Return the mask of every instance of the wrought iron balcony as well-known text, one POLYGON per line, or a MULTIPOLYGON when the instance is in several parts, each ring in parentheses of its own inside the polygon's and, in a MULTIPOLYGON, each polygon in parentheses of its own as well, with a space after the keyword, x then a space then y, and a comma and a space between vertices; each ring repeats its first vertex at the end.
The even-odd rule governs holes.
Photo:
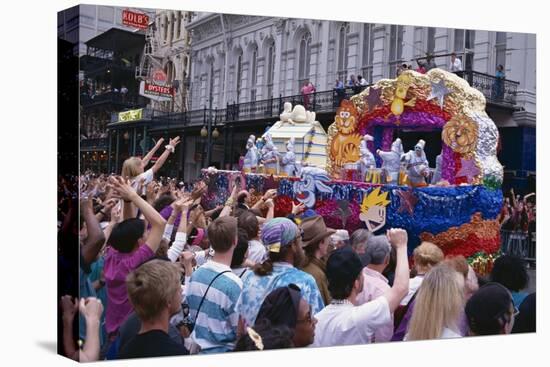
POLYGON ((108 91, 97 95, 90 96, 86 93, 81 93, 80 98, 80 103, 83 107, 87 107, 105 103, 117 104, 129 108, 143 106, 145 105, 143 99, 136 95, 125 95, 119 92, 108 91))
MULTIPOLYGON (((297 104, 304 105, 308 110, 318 113, 334 113, 342 100, 348 99, 369 86, 351 88, 335 89, 313 93, 307 96, 301 95, 288 96, 249 102, 228 104, 225 109, 214 109, 210 110, 206 108, 178 113, 155 113, 152 119, 157 122, 151 127, 155 129, 166 129, 199 126, 207 125, 209 120, 215 125, 245 121, 276 120, 282 111, 286 102, 290 102, 293 106, 297 104)), ((515 106, 518 82, 512 81, 473 71, 463 71, 455 73, 468 81, 470 85, 482 92, 489 103, 510 107, 515 106)))
POLYGON ((516 102, 517 89, 519 82, 509 80, 471 70, 466 70, 464 71, 456 72, 456 74, 468 81, 469 85, 478 90, 486 97, 487 102, 496 104, 514 106, 516 102))
POLYGON ((86 139, 81 139, 80 142, 80 149, 83 151, 92 151, 107 150, 108 148, 108 138, 88 138, 86 139))

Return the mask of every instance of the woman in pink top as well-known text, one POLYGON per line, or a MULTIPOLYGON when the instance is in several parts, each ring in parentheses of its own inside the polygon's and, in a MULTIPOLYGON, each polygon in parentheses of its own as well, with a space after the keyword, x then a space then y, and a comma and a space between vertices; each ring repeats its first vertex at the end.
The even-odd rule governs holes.
POLYGON ((124 200, 124 216, 125 220, 115 226, 107 242, 108 246, 105 257, 104 273, 107 292, 108 306, 106 313, 106 330, 111 338, 115 336, 120 326, 132 311, 132 307, 128 297, 125 280, 128 274, 146 261, 154 257, 161 241, 166 221, 155 209, 139 196, 131 186, 119 176, 111 180, 114 189, 120 198, 124 200), (151 228, 146 237, 144 220, 133 218, 127 219, 132 211, 132 204, 140 209, 151 228))
POLYGON ((315 92, 316 90, 315 86, 308 80, 305 80, 303 86, 301 90, 302 96, 303 94, 304 107, 306 110, 309 109, 310 95, 311 94, 315 92))

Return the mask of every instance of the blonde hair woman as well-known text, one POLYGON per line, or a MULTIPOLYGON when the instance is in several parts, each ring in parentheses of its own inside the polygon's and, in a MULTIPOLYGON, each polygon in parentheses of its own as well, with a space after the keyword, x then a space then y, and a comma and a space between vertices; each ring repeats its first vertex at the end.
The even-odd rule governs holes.
POLYGON ((414 266, 417 275, 409 281, 409 290, 407 295, 402 300, 399 306, 394 313, 394 321, 396 329, 392 337, 392 341, 401 341, 404 337, 409 325, 415 307, 415 303, 418 289, 420 288, 425 276, 430 270, 444 259, 444 255, 441 249, 434 244, 429 242, 422 242, 413 252, 414 266))
POLYGON ((405 340, 419 340, 461 337, 458 328, 458 323, 460 315, 464 308, 464 277, 453 268, 446 264, 441 264, 431 269, 426 276, 419 289, 415 301, 414 309, 405 340))
POLYGON ((444 255, 441 249, 431 242, 422 242, 419 246, 414 249, 413 253, 414 265, 416 272, 416 276, 409 281, 409 291, 406 297, 402 300, 401 305, 407 305, 415 294, 421 285, 425 275, 432 267, 436 265, 444 259, 444 255))
POLYGON ((164 141, 161 137, 153 149, 142 159, 138 157, 130 157, 124 161, 122 168, 121 176, 125 179, 129 179, 133 188, 137 190, 140 185, 144 185, 142 189, 144 192, 144 186, 150 183, 153 179, 155 173, 159 171, 167 159, 169 155, 175 151, 175 147, 179 144, 180 140, 179 136, 169 140, 169 144, 165 146, 165 150, 152 167, 146 171, 143 171, 156 151, 164 141))

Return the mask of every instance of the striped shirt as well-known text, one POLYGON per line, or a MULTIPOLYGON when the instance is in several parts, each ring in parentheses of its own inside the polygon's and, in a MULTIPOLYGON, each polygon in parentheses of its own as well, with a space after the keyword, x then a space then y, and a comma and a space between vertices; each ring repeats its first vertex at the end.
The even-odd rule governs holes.
POLYGON ((236 305, 242 290, 242 280, 234 274, 228 266, 210 260, 196 270, 192 275, 187 290, 187 301, 189 306, 191 318, 195 320, 195 326, 191 336, 201 348, 201 353, 214 353, 232 351, 235 346, 238 318, 236 310, 236 305), (219 273, 228 270, 229 272, 218 277, 211 286, 207 293, 197 318, 197 309, 212 279, 219 273))

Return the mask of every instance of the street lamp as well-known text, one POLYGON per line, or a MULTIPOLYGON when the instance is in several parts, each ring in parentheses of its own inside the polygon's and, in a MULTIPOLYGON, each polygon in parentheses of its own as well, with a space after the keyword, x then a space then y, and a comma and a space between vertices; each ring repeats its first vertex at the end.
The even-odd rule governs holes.
POLYGON ((202 138, 206 138, 208 135, 208 131, 204 125, 200 131, 200 134, 202 138))
POLYGON ((218 130, 216 126, 214 130, 212 133, 212 138, 214 139, 218 139, 220 135, 219 131, 218 130))

